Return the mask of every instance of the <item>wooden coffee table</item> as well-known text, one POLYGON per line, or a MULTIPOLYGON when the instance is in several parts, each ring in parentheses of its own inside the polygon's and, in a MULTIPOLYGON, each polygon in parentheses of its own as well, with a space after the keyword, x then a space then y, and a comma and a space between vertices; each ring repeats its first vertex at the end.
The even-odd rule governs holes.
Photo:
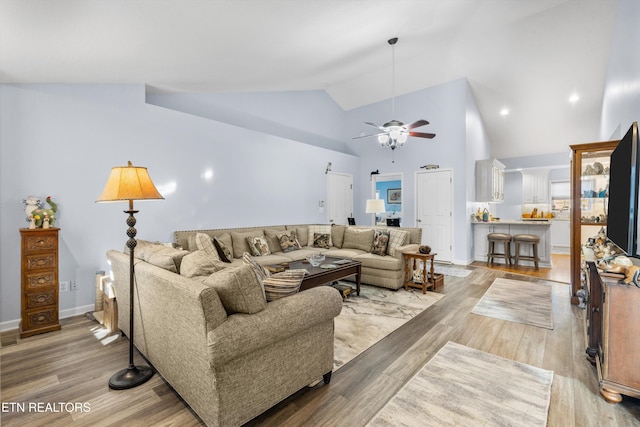
POLYGON ((327 257, 320 267, 313 267, 310 263, 301 261, 294 261, 289 263, 289 269, 305 269, 308 271, 303 280, 300 287, 300 291, 323 285, 355 275, 356 277, 356 294, 360 295, 361 273, 361 263, 357 261, 348 260, 348 262, 339 265, 335 262, 344 259, 342 258, 327 257), (323 268, 322 265, 327 265, 332 264, 336 266, 335 268, 323 268))

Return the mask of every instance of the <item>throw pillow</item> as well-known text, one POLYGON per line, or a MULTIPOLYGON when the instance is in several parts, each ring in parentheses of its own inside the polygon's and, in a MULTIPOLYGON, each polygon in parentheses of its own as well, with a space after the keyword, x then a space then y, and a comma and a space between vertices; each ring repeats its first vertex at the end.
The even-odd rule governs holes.
POLYGON ((232 242, 232 246, 234 258, 242 258, 244 252, 248 252, 253 253, 249 246, 247 238, 250 237, 264 237, 264 234, 262 230, 251 230, 253 231, 239 232, 233 231, 229 234, 231 234, 232 242))
POLYGON ((387 247, 387 253, 392 256, 395 256, 396 250, 400 247, 408 243, 409 239, 409 232, 405 230, 400 230, 393 228, 389 228, 389 233, 390 233, 388 246, 387 247))
POLYGON ((306 271, 305 269, 295 269, 293 270, 288 270, 274 275, 263 280, 264 288, 267 302, 268 302, 295 294, 298 292, 306 271))
POLYGON ((188 254, 182 259, 180 271, 180 275, 188 278, 192 278, 200 276, 208 276, 227 267, 221 260, 214 260, 205 252, 201 250, 197 250, 188 254))
POLYGON ((374 232, 373 244, 370 253, 383 256, 387 255, 387 248, 389 240, 390 233, 386 230, 381 230, 379 229, 374 232))
POLYGON ((373 242, 374 230, 367 228, 360 228, 350 227, 345 230, 343 248, 357 249, 369 252, 371 249, 373 242))
POLYGON ((247 237, 247 242, 253 256, 263 256, 271 254, 266 238, 262 236, 256 236, 252 237, 247 237))
POLYGON ((326 248, 326 249, 330 248, 330 234, 326 233, 314 233, 313 238, 313 247, 322 248, 326 248))
MULTIPOLYGON (((138 240, 134 253, 135 257, 160 268, 176 273, 178 272, 181 264, 181 260, 190 252, 171 248, 160 243, 155 243, 142 240, 138 240)), ((126 252, 128 254, 128 248, 126 252)))
POLYGON ((214 246, 212 238, 208 235, 204 233, 196 233, 196 245, 197 249, 202 251, 214 260, 217 261, 221 261, 217 251, 214 246))
POLYGON ((308 225, 308 246, 312 246, 314 242, 314 234, 318 233, 319 234, 327 234, 329 237, 329 246, 333 245, 331 238, 331 225, 308 225))
POLYGON ((264 267, 255 261, 249 252, 245 252, 242 257, 244 263, 253 267, 255 273, 258 278, 261 282, 266 278, 271 276, 271 273, 264 267))
POLYGON ((278 234, 277 235, 278 240, 283 252, 286 253, 297 250, 301 249, 301 245, 298 241, 297 236, 295 230, 290 230, 290 231, 278 234))
POLYGON ((229 248, 232 247, 231 241, 231 237, 227 232, 221 236, 213 238, 213 242, 216 249, 220 258, 224 262, 231 263, 233 259, 233 254, 229 248), (225 244, 225 239, 227 241, 225 244))
POLYGON ((244 265, 236 267, 229 268, 209 276, 206 283, 215 289, 228 315, 236 313, 242 313, 251 314, 259 312, 266 308, 266 301, 262 289, 258 280, 252 270, 251 266, 244 265))

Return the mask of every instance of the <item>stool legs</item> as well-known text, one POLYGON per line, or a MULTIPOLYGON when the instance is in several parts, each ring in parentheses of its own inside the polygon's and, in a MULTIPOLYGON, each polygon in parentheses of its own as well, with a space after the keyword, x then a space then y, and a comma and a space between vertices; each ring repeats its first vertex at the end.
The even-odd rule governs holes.
POLYGON ((510 246, 510 240, 502 240, 498 241, 490 240, 488 244, 487 264, 489 265, 493 264, 495 256, 502 257, 505 259, 505 266, 511 265, 510 246), (503 250, 504 250, 502 254, 495 252, 495 242, 503 243, 503 250))
MULTIPOLYGON (((539 243, 532 242, 532 252, 533 252, 532 256, 522 256, 522 259, 527 260, 533 261, 536 270, 540 269, 539 268, 538 244, 539 243)), ((522 242, 516 240, 515 245, 515 261, 514 265, 517 267, 521 258, 520 253, 520 243, 522 242)), ((527 243, 529 242, 524 242, 527 243)))

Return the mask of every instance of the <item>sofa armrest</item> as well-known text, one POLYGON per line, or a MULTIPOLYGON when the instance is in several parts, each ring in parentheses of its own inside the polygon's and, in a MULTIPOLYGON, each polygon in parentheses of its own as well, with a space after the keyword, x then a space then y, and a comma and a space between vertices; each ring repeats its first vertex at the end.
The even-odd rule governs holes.
POLYGON ((418 244, 407 244, 396 248, 394 256, 398 259, 400 260, 404 260, 403 252, 406 251, 417 251, 420 245, 418 244))
POLYGON ((212 364, 223 364, 240 356, 254 351, 297 334, 302 333, 314 325, 330 321, 340 313, 342 308, 342 298, 336 290, 327 286, 320 286, 268 303, 266 310, 253 314, 236 314, 229 316, 225 322, 208 333, 208 344, 212 364))

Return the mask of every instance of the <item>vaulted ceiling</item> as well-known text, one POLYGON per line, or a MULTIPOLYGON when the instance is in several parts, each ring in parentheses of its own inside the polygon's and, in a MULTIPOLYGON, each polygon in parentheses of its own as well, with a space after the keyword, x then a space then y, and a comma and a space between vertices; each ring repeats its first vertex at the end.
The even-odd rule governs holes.
POLYGON ((144 83, 159 91, 216 92, 243 92, 325 90, 345 111, 391 97, 391 50, 386 39, 400 37, 395 52, 396 96, 461 78, 467 78, 491 140, 492 155, 502 158, 564 151, 569 144, 594 141, 597 136, 617 0, 150 0, 3 0, 0 4, 0 83, 144 83), (575 94, 579 100, 568 101, 575 94))

